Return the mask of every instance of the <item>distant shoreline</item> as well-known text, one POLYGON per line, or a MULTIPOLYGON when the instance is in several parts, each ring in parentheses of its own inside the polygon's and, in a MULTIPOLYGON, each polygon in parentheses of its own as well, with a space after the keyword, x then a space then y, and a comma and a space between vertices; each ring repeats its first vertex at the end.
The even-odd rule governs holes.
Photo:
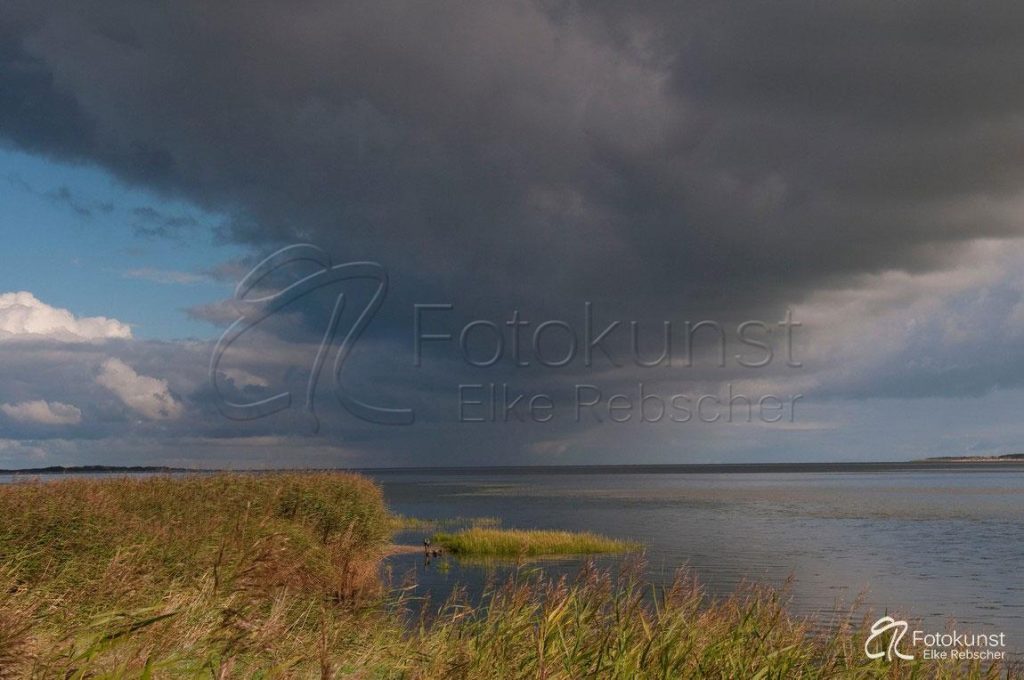
POLYGON ((5 475, 34 474, 93 474, 116 473, 185 473, 212 472, 216 470, 209 470, 169 467, 165 466, 120 466, 98 465, 86 465, 82 466, 51 466, 35 468, 9 469, 0 469, 0 474, 5 475))
POLYGON ((590 465, 478 466, 452 467, 325 468, 233 469, 188 468, 161 466, 116 466, 108 465, 56 466, 16 469, 0 469, 0 475, 133 474, 203 474, 221 472, 260 473, 291 471, 346 471, 372 475, 416 474, 465 475, 640 474, 712 474, 755 473, 867 472, 905 471, 1002 468, 1015 465, 1024 466, 1024 454, 1009 454, 1000 456, 955 457, 949 456, 906 461, 865 462, 732 463, 686 464, 590 465))
POLYGON ((935 457, 924 459, 925 462, 930 461, 964 463, 989 462, 996 462, 1000 463, 1011 462, 1019 462, 1024 463, 1024 453, 1015 453, 996 456, 949 456, 935 457))

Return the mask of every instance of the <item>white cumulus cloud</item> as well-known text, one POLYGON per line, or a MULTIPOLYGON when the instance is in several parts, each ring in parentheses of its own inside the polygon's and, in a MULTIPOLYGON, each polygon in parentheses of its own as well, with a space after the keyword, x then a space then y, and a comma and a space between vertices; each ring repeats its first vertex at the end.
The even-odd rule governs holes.
POLYGON ((81 410, 75 406, 59 402, 49 402, 42 400, 35 400, 13 404, 0 404, 0 409, 7 417, 22 422, 30 422, 51 425, 69 425, 81 423, 81 410))
POLYGON ((103 362, 100 372, 96 378, 97 383, 113 392, 127 406, 146 418, 154 420, 179 418, 183 411, 183 407, 170 393, 166 380, 140 375, 130 366, 117 358, 110 358, 103 362))
POLYGON ((105 317, 77 317, 68 310, 51 306, 41 301, 29 291, 0 293, 0 338, 42 337, 64 340, 91 340, 113 338, 131 338, 131 330, 128 325, 117 320, 105 317))

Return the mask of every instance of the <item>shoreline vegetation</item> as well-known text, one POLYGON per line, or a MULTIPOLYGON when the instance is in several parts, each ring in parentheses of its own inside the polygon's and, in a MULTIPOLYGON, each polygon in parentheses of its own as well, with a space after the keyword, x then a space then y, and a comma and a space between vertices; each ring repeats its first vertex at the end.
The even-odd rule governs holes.
MULTIPOLYGON (((691 572, 681 571, 671 588, 656 588, 644 582, 639 560, 627 557, 618 571, 599 570, 583 560, 577 579, 550 579, 540 570, 515 571, 506 581, 488 587, 480 600, 471 602, 458 590, 446 602, 434 603, 383 584, 381 562, 395 530, 422 530, 428 526, 389 516, 379 487, 366 478, 345 472, 167 475, 26 481, 0 487, 0 677, 133 678, 551 678, 974 678, 1021 677, 1019 669, 996 665, 870 660, 864 654, 866 623, 841 609, 825 622, 795 618, 786 611, 786 592, 749 584, 727 598, 708 598, 691 572)), ((494 550, 502 533, 489 521, 450 533, 494 550)), ((582 535, 550 532, 561 542, 584 548, 582 535)))

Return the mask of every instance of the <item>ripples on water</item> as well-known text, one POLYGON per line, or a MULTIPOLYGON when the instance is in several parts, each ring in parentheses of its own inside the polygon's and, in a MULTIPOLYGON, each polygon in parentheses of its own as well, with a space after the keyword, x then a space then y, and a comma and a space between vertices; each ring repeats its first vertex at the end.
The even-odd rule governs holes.
MULTIPOLYGON (((420 518, 499 517, 504 527, 590 530, 645 543, 651 579, 667 584, 680 564, 693 567, 711 594, 728 594, 744 579, 780 585, 793 576, 791 609, 802 614, 830 613, 862 596, 867 608, 921 620, 928 628, 945 629, 953 619, 961 630, 1005 632, 1008 646, 1015 654, 1024 653, 1024 466, 1008 465, 1002 467, 856 472, 684 474, 664 473, 622 474, 460 474, 416 472, 374 472, 393 511, 420 518)), ((395 579, 414 574, 418 592, 440 601, 457 582, 476 595, 495 569, 440 559, 425 566, 422 553, 392 557, 395 579)), ((578 561, 543 563, 548 572, 573 574, 578 561)), ((418 544, 424 533, 411 532, 399 538, 418 544)))

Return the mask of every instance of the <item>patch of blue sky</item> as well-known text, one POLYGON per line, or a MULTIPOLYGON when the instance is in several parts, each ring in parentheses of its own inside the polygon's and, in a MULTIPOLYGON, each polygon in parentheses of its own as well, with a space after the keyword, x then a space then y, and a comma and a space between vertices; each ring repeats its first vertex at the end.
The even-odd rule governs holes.
POLYGON ((132 325, 134 336, 147 339, 213 338, 220 331, 209 323, 189 318, 185 309, 231 296, 233 281, 217 281, 204 273, 220 264, 244 256, 246 249, 219 241, 215 235, 226 216, 205 211, 193 204, 127 185, 96 166, 62 163, 8 149, 0 149, 0 232, 3 242, 3 254, 0 258, 0 292, 27 290, 49 305, 68 309, 78 316, 108 316, 132 325))

